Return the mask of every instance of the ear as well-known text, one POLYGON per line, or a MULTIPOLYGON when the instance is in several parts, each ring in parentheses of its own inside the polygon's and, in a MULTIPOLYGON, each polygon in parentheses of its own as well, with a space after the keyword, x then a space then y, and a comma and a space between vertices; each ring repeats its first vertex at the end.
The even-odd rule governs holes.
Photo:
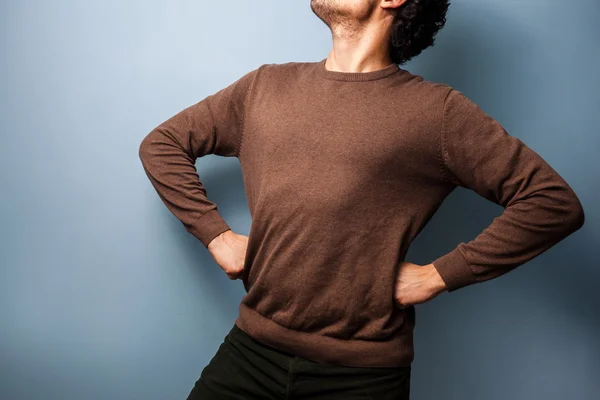
POLYGON ((381 0, 380 6, 383 8, 390 9, 394 9, 398 8, 404 4, 407 0, 381 0))

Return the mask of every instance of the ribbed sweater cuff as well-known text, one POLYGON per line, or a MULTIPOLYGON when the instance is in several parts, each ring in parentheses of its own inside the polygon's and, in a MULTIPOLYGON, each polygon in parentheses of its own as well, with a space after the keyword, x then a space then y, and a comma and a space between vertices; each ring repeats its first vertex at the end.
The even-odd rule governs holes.
POLYGON ((202 215, 199 219, 194 222, 195 223, 186 230, 196 237, 207 247, 212 240, 220 234, 230 229, 231 229, 219 213, 218 209, 212 209, 212 210, 202 215))
POLYGON ((459 248, 457 247, 452 251, 436 259, 432 263, 445 283, 449 292, 453 291, 476 282, 476 277, 464 258, 459 248))

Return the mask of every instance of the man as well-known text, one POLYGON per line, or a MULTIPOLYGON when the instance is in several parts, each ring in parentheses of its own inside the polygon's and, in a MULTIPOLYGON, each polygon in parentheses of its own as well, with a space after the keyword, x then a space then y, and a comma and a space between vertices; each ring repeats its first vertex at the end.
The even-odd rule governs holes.
POLYGON ((331 29, 334 44, 327 58, 320 61, 265 64, 160 124, 142 141, 139 154, 147 175, 164 203, 205 246, 230 279, 242 279, 246 291, 235 324, 190 393, 189 399, 409 399, 410 367, 413 360, 414 305, 428 301, 443 292, 496 278, 542 253, 584 225, 584 213, 578 197, 561 176, 533 150, 513 136, 462 93, 446 84, 429 81, 398 67, 434 43, 434 37, 445 22, 448 0, 311 0, 312 11, 331 29), (448 195, 460 185, 506 208, 479 236, 424 266, 404 261, 409 246, 448 195), (252 221, 249 237, 233 232, 210 201, 195 169, 195 159, 208 154, 239 157, 252 221))

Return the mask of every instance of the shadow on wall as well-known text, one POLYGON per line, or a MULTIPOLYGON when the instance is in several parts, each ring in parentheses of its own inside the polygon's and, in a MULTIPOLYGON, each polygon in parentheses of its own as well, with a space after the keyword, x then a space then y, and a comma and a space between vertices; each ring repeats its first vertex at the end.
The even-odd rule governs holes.
MULTIPOLYGON (((585 227, 533 260, 497 279, 442 295, 430 302, 416 306, 415 355, 412 395, 417 399, 444 397, 448 399, 483 399, 588 398, 592 386, 599 390, 597 378, 600 374, 600 343, 597 339, 600 323, 599 304, 596 287, 600 277, 598 257, 593 255, 593 243, 585 241, 585 227)), ((528 142, 526 135, 532 121, 549 119, 549 112, 538 99, 552 77, 539 71, 540 60, 535 60, 536 44, 525 26, 519 26, 517 21, 505 19, 501 14, 492 14, 491 5, 470 8, 468 20, 458 20, 441 31, 433 50, 427 50, 405 68, 422 75, 425 79, 447 83, 464 93, 505 126, 510 133, 528 142)), ((465 189, 456 188, 410 248, 406 261, 425 264, 454 248, 459 242, 472 240, 504 209, 465 189)))

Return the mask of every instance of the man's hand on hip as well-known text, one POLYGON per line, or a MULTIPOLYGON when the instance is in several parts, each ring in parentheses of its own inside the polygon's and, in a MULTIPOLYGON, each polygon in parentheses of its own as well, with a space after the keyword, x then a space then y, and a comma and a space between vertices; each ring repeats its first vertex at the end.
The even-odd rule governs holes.
POLYGON ((402 262, 399 267, 397 272, 394 292, 397 305, 402 308, 412 305, 425 302, 435 297, 448 289, 433 264, 428 264, 423 266, 408 262, 402 262))
POLYGON ((231 280, 239 279, 242 274, 244 268, 244 264, 248 240, 248 236, 235 233, 231 230, 227 230, 216 237, 209 243, 207 247, 210 253, 217 263, 226 273, 231 280))

